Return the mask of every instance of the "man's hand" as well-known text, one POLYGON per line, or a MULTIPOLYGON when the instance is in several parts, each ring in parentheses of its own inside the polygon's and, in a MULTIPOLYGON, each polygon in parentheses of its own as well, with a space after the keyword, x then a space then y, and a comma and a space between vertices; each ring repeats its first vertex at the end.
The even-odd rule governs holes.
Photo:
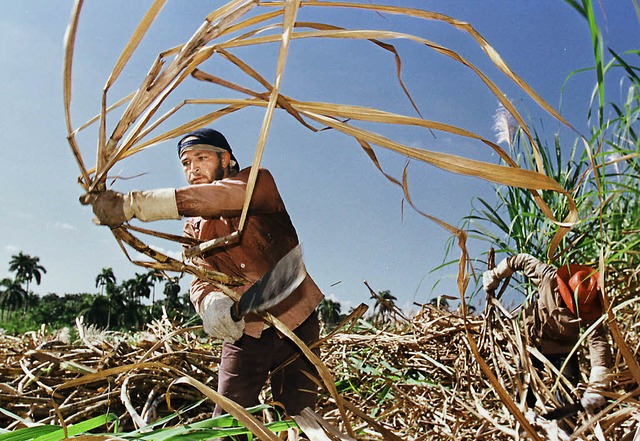
POLYGON ((599 392, 609 386, 609 377, 611 373, 610 369, 603 366, 595 366, 592 366, 589 379, 589 385, 586 390, 581 399, 581 403, 586 411, 591 414, 595 413, 596 411, 606 403, 606 398, 599 392))
POLYGON ((507 259, 503 259, 495 268, 484 272, 483 275, 483 287, 484 291, 488 293, 492 293, 499 285, 501 280, 511 275, 513 271, 508 265, 507 259))
POLYGON ((79 200, 84 204, 91 204, 98 224, 102 225, 106 225, 112 228, 116 228, 120 226, 125 222, 131 219, 132 216, 125 215, 125 195, 111 190, 108 190, 104 192, 96 194, 85 195, 79 200))
POLYGON ((525 417, 530 424, 536 429, 539 435, 544 435, 544 439, 553 439, 561 441, 566 441, 570 440, 570 436, 558 426, 558 422, 555 420, 548 420, 541 416, 538 416, 531 408, 525 412, 525 417))
POLYGON ((112 228, 116 228, 135 217, 144 222, 167 219, 180 219, 175 194, 175 189, 169 188, 144 191, 134 191, 124 194, 109 190, 101 193, 95 193, 84 195, 79 199, 82 204, 91 204, 98 223, 102 225, 107 225, 112 228))
POLYGON ((232 343, 238 340, 242 337, 245 324, 244 319, 237 322, 232 319, 231 314, 231 307, 234 302, 231 298, 221 292, 212 292, 203 299, 201 305, 201 315, 205 332, 215 338, 232 343))
POLYGON ((494 270, 488 270, 483 273, 483 288, 486 293, 492 293, 499 285, 501 279, 495 274, 494 270))
POLYGON ((606 403, 606 398, 601 394, 593 390, 587 389, 583 395, 580 401, 583 407, 589 414, 593 414, 606 403))

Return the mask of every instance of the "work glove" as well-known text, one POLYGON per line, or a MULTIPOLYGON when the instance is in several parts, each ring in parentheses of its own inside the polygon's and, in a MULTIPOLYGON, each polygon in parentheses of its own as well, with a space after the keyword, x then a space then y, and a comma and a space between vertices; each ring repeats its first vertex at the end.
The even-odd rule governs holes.
POLYGON ((98 224, 116 228, 135 217, 145 222, 164 219, 180 219, 181 217, 178 212, 174 189, 160 189, 147 191, 134 191, 130 193, 124 194, 110 190, 95 194, 85 195, 79 200, 84 204, 91 204, 98 224))
POLYGON ((567 441, 571 438, 567 433, 558 426, 558 422, 554 420, 548 420, 543 417, 536 414, 534 410, 528 409, 524 415, 527 420, 537 431, 538 435, 545 435, 545 439, 563 441, 567 441))
POLYGON ((602 366, 593 366, 590 373, 589 384, 581 399, 581 404, 588 413, 593 414, 606 403, 606 398, 602 395, 601 391, 607 388, 609 384, 608 378, 610 374, 610 369, 602 366))
POLYGON ((227 342, 232 343, 238 340, 242 337, 245 324, 244 318, 236 322, 231 318, 231 308, 234 302, 230 297, 221 292, 210 292, 201 302, 200 308, 204 331, 211 336, 227 342))
POLYGON ((494 268, 483 273, 483 288, 486 293, 492 293, 499 285, 501 280, 510 276, 514 272, 508 265, 506 257, 494 268))

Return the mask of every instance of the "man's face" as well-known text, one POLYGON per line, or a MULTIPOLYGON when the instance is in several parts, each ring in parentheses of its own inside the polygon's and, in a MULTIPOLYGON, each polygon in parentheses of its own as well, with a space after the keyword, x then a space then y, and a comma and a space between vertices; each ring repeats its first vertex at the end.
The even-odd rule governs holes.
POLYGON ((229 176, 229 163, 230 155, 226 152, 221 153, 205 150, 191 150, 183 153, 180 158, 187 181, 190 185, 203 184, 207 184, 225 178, 229 176))

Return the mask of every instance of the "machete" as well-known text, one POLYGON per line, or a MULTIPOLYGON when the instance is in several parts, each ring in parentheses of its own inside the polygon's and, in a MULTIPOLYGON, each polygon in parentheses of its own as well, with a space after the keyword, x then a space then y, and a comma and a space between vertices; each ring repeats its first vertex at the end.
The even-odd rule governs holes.
POLYGON ((234 321, 240 321, 247 313, 262 312, 278 304, 292 293, 302 282, 306 276, 306 271, 302 257, 301 246, 298 245, 290 251, 271 269, 266 273, 245 292, 242 295, 238 301, 231 306, 231 316, 234 321))
POLYGON ((566 405, 557 408, 544 414, 543 417, 548 420, 557 420, 569 417, 574 415, 585 409, 584 408, 580 401, 576 401, 576 402, 566 405))

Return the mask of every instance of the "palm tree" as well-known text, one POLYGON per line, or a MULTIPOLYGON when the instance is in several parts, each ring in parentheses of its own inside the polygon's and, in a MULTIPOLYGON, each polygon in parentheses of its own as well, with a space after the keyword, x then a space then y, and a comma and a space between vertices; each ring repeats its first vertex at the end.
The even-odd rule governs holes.
POLYGON ((123 287, 119 286, 115 284, 106 284, 106 298, 108 302, 108 306, 107 329, 110 329, 111 325, 111 317, 114 316, 118 318, 118 325, 121 325, 123 314, 127 307, 127 300, 123 287))
POLYGON ((164 302, 168 313, 173 315, 177 312, 182 310, 182 306, 179 295, 180 293, 181 287, 179 283, 179 278, 169 278, 165 283, 163 292, 165 297, 165 301, 164 302))
POLYGON ((111 267, 107 268, 103 268, 101 273, 96 277, 96 287, 100 286, 100 294, 103 295, 105 286, 112 285, 116 283, 116 278, 111 267))
POLYGON ((155 303, 156 286, 156 282, 160 282, 164 279, 164 275, 162 273, 152 269, 150 269, 146 276, 152 287, 152 305, 156 304, 155 303))
POLYGON ((321 320, 329 330, 334 327, 340 322, 341 316, 341 307, 340 303, 327 298, 324 298, 320 303, 316 309, 319 316, 321 320))
POLYGON ((39 264, 39 257, 32 257, 19 251, 18 255, 13 255, 9 265, 9 271, 16 271, 16 280, 21 282, 22 281, 26 281, 26 290, 28 293, 30 282, 35 279, 36 283, 40 285, 42 273, 46 273, 46 270, 43 266, 39 264))
POLYGON ((36 294, 32 292, 26 291, 26 295, 24 297, 24 309, 25 313, 28 310, 32 310, 37 307, 40 302, 40 297, 36 294))
POLYGON ((97 295, 91 299, 91 305, 86 309, 85 314, 88 323, 90 323, 100 328, 109 329, 111 312, 111 305, 107 297, 103 295, 97 295))
POLYGON ((151 288, 152 282, 149 281, 148 274, 142 274, 136 273, 134 278, 124 280, 121 285, 122 290, 125 296, 125 307, 123 314, 120 318, 124 321, 124 325, 129 328, 138 328, 146 318, 143 313, 145 308, 140 299, 143 297, 147 299, 151 296, 151 288))
POLYGON ((11 313, 13 311, 19 308, 25 301, 28 292, 23 288, 20 281, 6 278, 0 281, 0 286, 2 287, 2 291, 0 291, 0 306, 2 309, 1 316, 3 320, 5 312, 11 313))
POLYGON ((445 310, 448 311, 450 307, 450 305, 447 299, 447 296, 443 295, 441 295, 434 298, 432 298, 429 302, 429 304, 439 309, 445 310))
POLYGON ((96 276, 96 287, 100 287, 100 295, 94 299, 90 308, 88 320, 92 320, 99 327, 104 319, 100 320, 98 316, 101 312, 106 312, 106 323, 104 323, 106 329, 110 329, 112 313, 120 311, 124 308, 124 302, 121 291, 116 285, 117 280, 112 268, 103 268, 100 274, 96 276))
POLYGON ((153 282, 149 277, 150 274, 142 274, 136 273, 132 281, 131 287, 133 296, 139 301, 143 296, 145 299, 149 299, 151 295, 151 289, 153 282))
POLYGON ((374 313, 374 317, 378 318, 383 322, 387 321, 389 316, 392 314, 395 308, 395 302, 397 298, 391 294, 389 290, 380 291, 377 295, 371 295, 375 298, 376 302, 373 309, 374 313))

